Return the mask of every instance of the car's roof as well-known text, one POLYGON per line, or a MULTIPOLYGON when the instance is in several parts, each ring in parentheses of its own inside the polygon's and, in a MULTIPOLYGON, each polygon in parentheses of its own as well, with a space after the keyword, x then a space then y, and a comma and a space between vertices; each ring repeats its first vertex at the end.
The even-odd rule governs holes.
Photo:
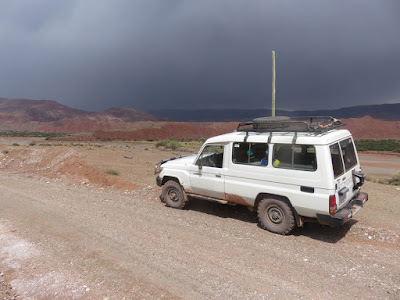
MULTIPOLYGON (((297 144, 328 145, 351 136, 351 134, 348 130, 344 129, 335 129, 324 133, 306 132, 298 132, 295 142, 297 144)), ((205 142, 210 143, 220 143, 239 142, 243 142, 247 136, 246 141, 252 143, 265 143, 269 141, 270 132, 248 132, 241 131, 237 132, 233 132, 210 138, 205 142)), ((271 143, 293 143, 293 140, 296 134, 295 132, 272 132, 271 143)))

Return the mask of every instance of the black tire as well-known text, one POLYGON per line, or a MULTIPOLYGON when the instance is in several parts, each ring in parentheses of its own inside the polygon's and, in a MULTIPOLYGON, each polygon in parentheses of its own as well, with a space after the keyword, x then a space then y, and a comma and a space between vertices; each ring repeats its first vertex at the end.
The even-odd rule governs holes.
POLYGON ((265 229, 274 233, 285 235, 289 234, 295 227, 295 221, 293 213, 289 204, 282 200, 275 199, 271 198, 265 198, 259 203, 257 211, 260 226, 265 229))
POLYGON ((284 116, 280 116, 276 117, 266 117, 256 118, 252 121, 254 130, 255 129, 276 129, 281 128, 286 125, 286 127, 289 125, 284 123, 290 121, 290 117, 284 116))
POLYGON ((162 189, 162 196, 163 200, 167 206, 175 208, 181 209, 184 207, 185 203, 185 199, 184 192, 180 184, 174 181, 170 180, 165 183, 162 189))

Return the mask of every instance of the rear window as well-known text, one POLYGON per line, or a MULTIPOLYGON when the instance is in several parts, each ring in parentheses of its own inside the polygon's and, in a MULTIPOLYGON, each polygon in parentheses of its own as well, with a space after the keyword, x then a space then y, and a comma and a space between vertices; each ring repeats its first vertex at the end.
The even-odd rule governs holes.
POLYGON ((272 163, 274 167, 309 171, 315 171, 317 168, 316 156, 315 147, 312 145, 303 145, 281 144, 275 144, 274 147, 272 163))
POLYGON ((351 138, 347 138, 349 139, 344 140, 339 143, 334 144, 330 146, 330 149, 333 169, 335 178, 343 174, 351 169, 357 165, 357 159, 353 142, 351 138))
POLYGON ((348 170, 352 168, 357 165, 357 160, 355 152, 354 143, 353 145, 352 139, 349 138, 339 143, 342 151, 343 160, 345 165, 345 169, 348 170))
POLYGON ((339 145, 338 144, 334 144, 330 146, 330 149, 332 164, 335 178, 343 174, 344 172, 344 170, 340 152, 339 145))

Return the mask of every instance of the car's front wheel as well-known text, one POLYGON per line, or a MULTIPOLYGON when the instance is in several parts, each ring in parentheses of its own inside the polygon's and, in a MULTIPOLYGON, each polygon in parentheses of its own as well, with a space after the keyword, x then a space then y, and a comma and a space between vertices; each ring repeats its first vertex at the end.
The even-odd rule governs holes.
POLYGON ((294 229, 295 225, 295 221, 293 213, 289 204, 282 200, 275 199, 271 198, 264 198, 259 204, 257 209, 258 217, 260 224, 262 228, 272 232, 280 234, 285 235, 289 233, 294 229))
POLYGON ((162 191, 162 195, 163 199, 167 206, 180 209, 184 207, 185 203, 185 197, 184 192, 180 184, 174 181, 170 180, 164 184, 162 191))

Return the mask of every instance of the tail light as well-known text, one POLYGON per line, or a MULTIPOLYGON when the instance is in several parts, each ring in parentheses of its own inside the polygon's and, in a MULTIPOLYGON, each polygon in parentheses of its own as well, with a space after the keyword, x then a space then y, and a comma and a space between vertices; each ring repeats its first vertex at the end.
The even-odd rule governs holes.
POLYGON ((330 197, 329 195, 329 211, 330 215, 336 214, 335 213, 337 209, 336 201, 336 197, 335 195, 331 195, 330 197))

